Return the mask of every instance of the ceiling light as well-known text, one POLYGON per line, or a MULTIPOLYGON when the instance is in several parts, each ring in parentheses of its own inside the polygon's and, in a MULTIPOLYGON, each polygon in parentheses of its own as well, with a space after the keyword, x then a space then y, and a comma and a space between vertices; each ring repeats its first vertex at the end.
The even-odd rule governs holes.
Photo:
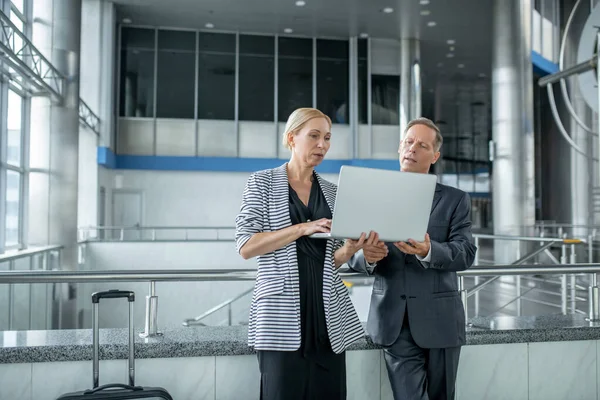
POLYGON ((433 27, 437 25, 435 21, 430 21, 426 24, 430 27, 433 27))
POLYGON ((455 44, 455 40, 451 39, 448 39, 447 42, 448 45, 453 45, 455 44))
POLYGON ((388 14, 393 12, 394 11, 393 8, 389 7, 386 7, 382 9, 382 13, 383 12, 388 14))
POLYGON ((450 51, 454 51, 455 49, 455 47, 454 46, 450 46, 449 49, 450 51))
POLYGON ((214 24, 210 23, 206 23, 205 26, 206 28, 210 29, 214 28, 214 24))
POLYGON ((293 33, 293 30, 290 28, 286 28, 285 27, 284 32, 289 34, 293 33))
POLYGON ((306 2, 302 0, 299 0, 295 2, 296 6, 301 7, 305 6, 306 4, 306 2))
POLYGON ((368 38, 369 34, 368 36, 368 33, 363 33, 365 32, 359 34, 360 38, 368 38))
POLYGON ((432 13, 428 10, 421 10, 420 13, 422 16, 427 16, 431 14, 432 13))
POLYGON ((454 56, 454 54, 453 53, 449 53, 445 56, 448 58, 453 58, 454 56))
POLYGON ((423 5, 427 5, 431 2, 428 0, 420 0, 420 4, 423 5))
POLYGON ((132 23, 132 20, 129 18, 123 18, 122 22, 126 24, 128 24, 132 23))
POLYGON ((485 78, 486 76, 486 74, 485 73, 481 73, 477 76, 479 76, 479 78, 485 78))
POLYGON ((443 67, 444 64, 441 62, 440 62, 436 65, 439 67, 443 67))
POLYGON ((466 66, 463 64, 458 64, 457 67, 459 68, 463 68, 466 66))

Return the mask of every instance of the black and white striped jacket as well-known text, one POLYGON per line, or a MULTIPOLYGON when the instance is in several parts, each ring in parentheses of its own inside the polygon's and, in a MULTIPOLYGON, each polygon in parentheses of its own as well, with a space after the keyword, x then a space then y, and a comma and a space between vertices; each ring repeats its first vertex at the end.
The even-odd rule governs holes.
MULTIPOLYGON (((293 351, 299 349, 301 343, 299 281, 296 246, 293 241, 286 246, 267 254, 258 257, 257 277, 250 309, 248 331, 248 345, 258 350, 293 351)), ((249 177, 244 191, 240 212, 236 219, 236 245, 238 253, 251 236, 260 232, 278 231, 291 225, 289 210, 289 187, 286 164, 277 168, 255 172, 249 177)), ((332 348, 335 353, 341 353, 352 343, 364 337, 364 331, 349 296, 348 291, 334 267, 334 251, 342 245, 341 241, 331 239, 327 242, 323 279, 323 300, 327 328, 332 348)), ((317 178, 328 204, 333 214, 337 186, 323 179, 317 173, 317 178)))

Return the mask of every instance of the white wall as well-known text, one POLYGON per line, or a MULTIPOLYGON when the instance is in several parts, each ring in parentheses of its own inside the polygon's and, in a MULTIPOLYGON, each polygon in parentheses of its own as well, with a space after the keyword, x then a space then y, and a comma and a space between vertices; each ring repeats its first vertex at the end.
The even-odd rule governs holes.
MULTIPOLYGON (((235 217, 239 211, 243 191, 250 173, 246 172, 162 171, 130 170, 110 170, 102 167, 98 185, 104 186, 107 191, 106 214, 108 218, 107 225, 119 225, 117 221, 112 220, 111 198, 113 189, 139 189, 142 193, 144 205, 142 226, 235 226, 235 217)), ((324 178, 337 184, 337 174, 323 174, 324 178)))
POLYGON ((87 127, 80 126, 79 135, 78 179, 78 227, 87 226, 94 226, 98 225, 98 172, 97 156, 98 136, 87 127))
MULTIPOLYGON (((600 378, 597 368, 600 349, 596 340, 583 341, 573 341, 464 346, 461 351, 456 384, 456 399, 461 400, 486 399, 536 400, 598 399, 600 378)), ((201 357, 136 360, 137 384, 145 386, 160 386, 168 390, 175 399, 216 399, 221 400, 236 399, 258 399, 260 376, 255 355, 240 356, 201 357)), ((89 388, 91 381, 91 361, 68 362, 0 364, 0 399, 25 399, 48 400, 55 399, 63 393, 89 388)), ((348 399, 388 400, 393 398, 382 351, 378 350, 347 351, 346 358, 348 399)), ((107 360, 100 363, 100 384, 126 381, 126 360, 107 360)))
MULTIPOLYGON (((117 154, 126 155, 190 156, 262 158, 289 158, 289 152, 282 144, 282 135, 285 128, 285 123, 239 121, 239 140, 236 134, 235 121, 199 120, 196 124, 195 120, 173 119, 162 119, 136 118, 119 118, 117 154)), ((331 146, 327 159, 352 159, 352 138, 350 125, 333 124, 331 146)), ((366 137, 369 133, 365 128, 358 133, 366 137)), ((373 140, 379 140, 376 133, 373 140)), ((363 158, 370 158, 367 153, 363 158)))

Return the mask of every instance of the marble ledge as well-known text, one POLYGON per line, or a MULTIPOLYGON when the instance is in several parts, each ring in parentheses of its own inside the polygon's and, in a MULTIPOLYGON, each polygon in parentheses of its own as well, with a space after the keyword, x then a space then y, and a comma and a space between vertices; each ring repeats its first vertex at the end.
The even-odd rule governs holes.
MULTIPOLYGON (((467 345, 472 345, 558 341, 600 340, 600 323, 586 321, 583 316, 557 316, 516 317, 472 318, 466 334, 467 345)), ((233 326, 231 327, 198 327, 188 328, 180 327, 163 330, 164 336, 157 338, 143 339, 136 335, 135 358, 161 358, 215 356, 248 355, 254 353, 246 344, 246 326, 233 326)), ((91 329, 77 330, 19 331, 8 331, 0 332, 0 364, 69 361, 86 361, 92 358, 92 340, 91 329)), ((125 359, 127 355, 127 329, 102 329, 100 335, 100 359, 125 359)), ((379 348, 366 336, 351 346, 350 350, 375 350, 379 348)))

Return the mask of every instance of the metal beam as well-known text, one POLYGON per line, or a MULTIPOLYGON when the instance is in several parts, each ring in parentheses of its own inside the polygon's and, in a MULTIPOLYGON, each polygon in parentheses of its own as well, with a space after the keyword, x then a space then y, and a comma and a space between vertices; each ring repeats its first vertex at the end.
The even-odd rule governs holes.
MULTIPOLYGON (((49 95, 57 101, 63 101, 64 84, 67 78, 52 65, 31 42, 24 33, 19 30, 5 13, 0 10, 0 58, 1 64, 0 71, 33 95, 49 95)), ((81 98, 79 104, 79 118, 81 123, 89 128, 99 135, 100 119, 81 98)))
POLYGON ((58 100, 62 101, 64 80, 66 79, 40 52, 23 33, 16 27, 5 13, 0 11, 0 60, 13 69, 25 80, 39 90, 53 96, 58 100), (17 38, 21 43, 17 45, 17 38))
POLYGON ((81 123, 89 128, 98 135, 100 135, 100 120, 98 116, 94 113, 84 101, 80 97, 79 104, 79 118, 81 123))

